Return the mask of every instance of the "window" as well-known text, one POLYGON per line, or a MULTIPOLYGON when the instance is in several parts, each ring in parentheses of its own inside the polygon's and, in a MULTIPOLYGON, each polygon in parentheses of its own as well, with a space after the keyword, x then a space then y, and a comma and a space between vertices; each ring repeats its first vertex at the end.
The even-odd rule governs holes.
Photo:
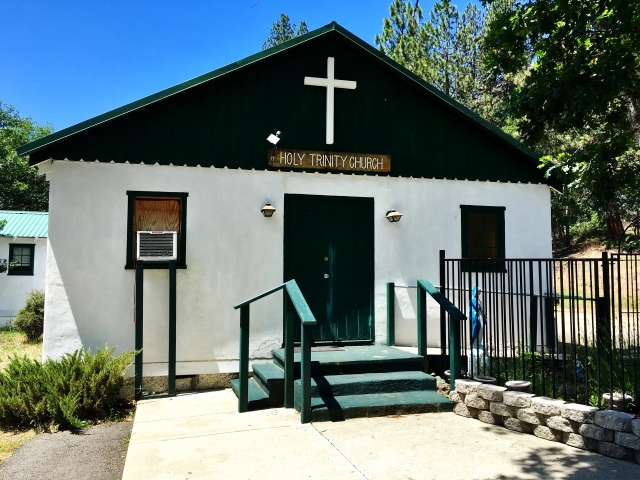
POLYGON ((9 260, 8 275, 34 275, 34 255, 35 245, 21 244, 9 244, 9 260))
MULTIPOLYGON (((461 205, 462 258, 477 259, 503 259, 505 255, 505 240, 504 217, 505 207, 494 207, 461 205)), ((468 268, 475 269, 491 266, 499 266, 494 262, 468 262, 468 268)))
MULTIPOLYGON (((176 264, 177 268, 186 268, 186 233, 187 201, 188 193, 160 192, 128 191, 127 248, 125 269, 134 269, 137 247, 137 231, 178 231, 178 258, 176 264)), ((147 264, 144 268, 168 268, 168 263, 159 263, 157 264, 147 264)))

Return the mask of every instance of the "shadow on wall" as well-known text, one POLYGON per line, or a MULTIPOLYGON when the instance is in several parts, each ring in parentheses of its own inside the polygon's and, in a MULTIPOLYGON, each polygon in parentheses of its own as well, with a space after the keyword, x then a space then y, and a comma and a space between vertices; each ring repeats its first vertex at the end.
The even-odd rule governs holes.
MULTIPOLYGON (((399 286, 395 286, 395 344, 398 346, 417 346, 417 288, 412 288, 399 286)), ((432 298, 427 298, 427 346, 430 348, 440 348, 440 311, 437 303, 432 298)))

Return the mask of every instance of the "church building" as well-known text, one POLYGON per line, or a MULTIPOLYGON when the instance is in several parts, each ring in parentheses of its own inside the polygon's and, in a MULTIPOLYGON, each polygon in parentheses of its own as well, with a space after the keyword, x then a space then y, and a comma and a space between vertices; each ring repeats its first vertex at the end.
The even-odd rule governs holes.
MULTIPOLYGON (((116 347, 116 353, 135 349, 136 287, 144 290, 144 376, 167 376, 170 301, 175 301, 176 375, 238 373, 239 315, 234 305, 294 278, 317 321, 312 338, 316 344, 347 345, 385 344, 387 340, 387 283, 411 287, 424 278, 438 285, 439 250, 445 250, 448 258, 551 258, 550 186, 558 186, 539 169, 537 158, 514 139, 335 23, 22 146, 18 151, 46 175, 51 187, 46 265, 44 355, 55 359, 78 348, 116 347), (153 256, 154 234, 166 241, 175 261, 175 282, 171 286, 167 261, 144 262, 144 285, 136 284, 136 262, 153 256)), ((271 295, 251 305, 250 362, 265 362, 283 342, 283 303, 281 295, 271 295)), ((416 345, 415 315, 412 302, 397 294, 395 344, 416 345)), ((439 310, 434 306, 428 311, 429 347, 439 347, 439 310)))

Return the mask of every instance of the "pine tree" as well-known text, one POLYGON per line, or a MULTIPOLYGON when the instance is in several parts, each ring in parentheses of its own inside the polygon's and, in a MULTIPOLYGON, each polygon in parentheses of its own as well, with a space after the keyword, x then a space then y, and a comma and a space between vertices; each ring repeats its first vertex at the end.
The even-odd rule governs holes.
POLYGON ((417 2, 394 0, 390 6, 390 17, 383 20, 383 34, 375 36, 375 43, 382 52, 409 69, 448 95, 475 110, 481 110, 486 77, 482 55, 482 37, 484 29, 484 14, 475 4, 468 4, 461 14, 449 0, 441 0, 435 4, 428 21, 424 22, 421 8, 417 2))
POLYGON ((458 28, 459 18, 457 7, 451 4, 449 0, 442 0, 435 4, 430 15, 430 20, 426 25, 426 31, 431 40, 431 49, 429 53, 434 70, 430 82, 445 94, 455 98, 458 78, 461 69, 457 62, 459 57, 456 53, 458 46, 458 28))
POLYGON ((453 97, 466 106, 474 110, 480 107, 486 76, 482 56, 483 12, 474 4, 469 2, 457 21, 457 28, 455 36, 455 57, 453 62, 456 67, 457 79, 453 97))
POLYGON ((428 62, 429 39, 424 28, 422 10, 417 0, 414 6, 410 1, 394 0, 390 7, 390 17, 383 18, 383 31, 381 35, 376 34, 374 41, 380 51, 415 73, 425 78, 430 78, 430 66, 428 62))
POLYGON ((308 33, 308 29, 305 21, 303 19, 297 27, 295 23, 292 24, 289 18, 286 14, 282 13, 279 20, 272 25, 269 38, 262 44, 262 51, 285 42, 298 36, 308 33))

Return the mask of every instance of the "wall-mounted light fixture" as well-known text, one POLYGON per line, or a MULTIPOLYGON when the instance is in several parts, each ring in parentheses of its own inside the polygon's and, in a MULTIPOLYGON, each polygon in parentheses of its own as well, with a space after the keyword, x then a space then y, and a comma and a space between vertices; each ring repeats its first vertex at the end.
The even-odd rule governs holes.
POLYGON ((277 143, 282 139, 280 138, 282 131, 277 131, 275 135, 271 133, 267 138, 267 142, 271 143, 272 147, 269 151, 269 165, 274 165, 277 149, 277 143))
POLYGON ((276 131, 278 132, 274 135, 275 134, 270 134, 266 141, 268 141, 275 146, 280 140, 281 131, 276 131))
POLYGON ((264 217, 272 217, 272 216, 276 210, 271 204, 267 202, 262 208, 261 211, 264 217))
POLYGON ((402 214, 394 209, 391 210, 386 213, 386 217, 388 221, 393 223, 395 222, 399 222, 403 214, 402 214))

